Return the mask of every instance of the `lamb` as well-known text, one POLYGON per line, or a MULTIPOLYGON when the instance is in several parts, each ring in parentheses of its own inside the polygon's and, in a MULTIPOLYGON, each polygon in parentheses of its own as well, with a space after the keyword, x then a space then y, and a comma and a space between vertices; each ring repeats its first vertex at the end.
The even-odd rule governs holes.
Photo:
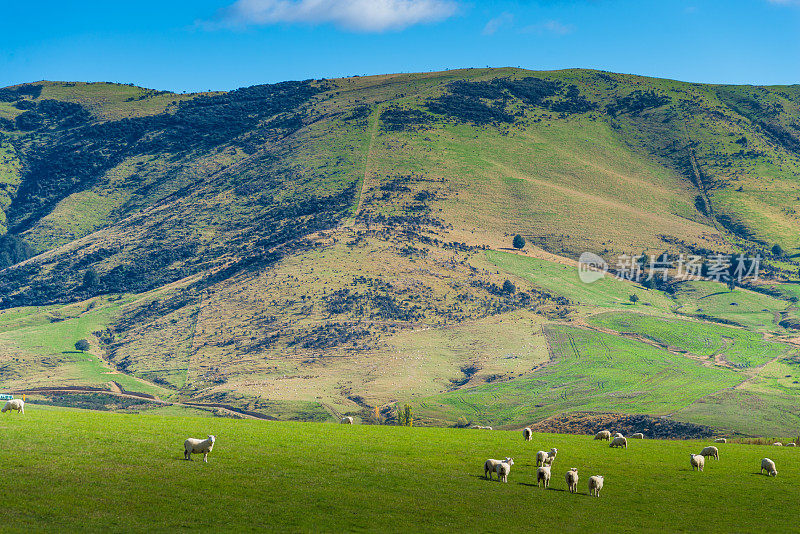
POLYGON ((600 490, 603 488, 604 476, 596 475, 589 478, 589 487, 590 495, 594 496, 599 497, 600 490))
POLYGON ((705 457, 701 455, 697 455, 690 453, 690 463, 692 467, 693 471, 695 470, 704 471, 704 463, 705 457))
POLYGON ((553 462, 556 457, 558 452, 557 448, 552 448, 549 452, 541 451, 537 451, 537 466, 551 466, 553 462))
POLYGON ((602 430, 595 435, 594 440, 602 440, 609 441, 611 437, 611 433, 610 432, 606 430, 602 430))
POLYGON ((537 487, 540 487, 540 485, 543 481, 545 489, 549 487, 551 476, 551 466, 543 466, 538 468, 537 473, 537 487))
POLYGON ((578 468, 572 468, 566 473, 565 478, 567 486, 570 493, 576 493, 577 491, 578 479, 579 481, 578 472, 578 468))
POLYGON ((644 434, 642 433, 635 433, 630 436, 633 439, 644 439, 644 434))
POLYGON ((526 429, 523 429, 523 436, 525 441, 531 441, 532 439, 533 433, 532 429, 528 428, 524 428, 526 429))
POLYGON ((627 439, 624 437, 615 437, 609 446, 612 448, 617 447, 622 447, 626 449, 627 449, 627 439))
POLYGON ((14 399, 7 401, 1 411, 4 413, 7 411, 16 410, 20 414, 24 415, 24 401, 21 399, 14 399))
POLYGON ((346 416, 342 418, 340 424, 353 424, 354 419, 350 416, 346 416))
POLYGON ((767 475, 775 477, 777 473, 776 467, 774 461, 768 458, 763 458, 761 461, 761 469, 760 474, 767 470, 767 475))
POLYGON ((796 445, 796 443, 794 442, 790 442, 785 445, 788 447, 795 447, 796 445))
POLYGON ((503 460, 489 459, 485 461, 484 468, 484 474, 485 478, 491 479, 491 473, 496 471, 497 466, 502 463, 508 463, 509 465, 513 465, 513 458, 507 457, 503 460))
POLYGON ((498 481, 503 481, 501 482, 507 483, 507 477, 510 472, 510 468, 513 464, 513 460, 509 459, 509 462, 502 462, 498 464, 495 468, 495 470, 498 476, 498 481))
POLYGON ((215 441, 215 435, 210 435, 204 440, 193 438, 187 438, 184 443, 185 452, 184 453, 185 460, 191 461, 191 453, 198 454, 203 453, 203 461, 207 463, 208 453, 212 451, 215 441))
POLYGON ((713 442, 718 443, 725 443, 727 442, 726 438, 718 438, 713 442))
POLYGON ((700 455, 704 456, 705 457, 709 457, 707 456, 713 457, 717 460, 719 460, 719 455, 718 448, 714 446, 707 446, 701 450, 700 455))
POLYGON ((473 426, 469 428, 473 429, 492 430, 492 427, 490 426, 473 425, 473 426))
POLYGON ((780 442, 776 442, 771 445, 775 446, 782 446, 782 443, 780 442))

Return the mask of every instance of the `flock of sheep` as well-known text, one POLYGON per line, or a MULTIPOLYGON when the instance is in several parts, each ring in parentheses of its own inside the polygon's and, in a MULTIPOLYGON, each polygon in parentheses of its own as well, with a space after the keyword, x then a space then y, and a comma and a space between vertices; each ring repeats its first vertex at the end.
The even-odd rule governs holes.
MULTIPOLYGON (((558 454, 558 448, 553 448, 549 451, 538 451, 536 456, 537 476, 537 487, 549 488, 552 466, 558 454)), ((492 480, 492 473, 496 473, 499 481, 506 482, 511 468, 514 464, 513 458, 507 457, 503 460, 489 459, 484 462, 484 477, 492 480)), ((707 446, 701 450, 699 454, 690 453, 690 464, 693 470, 703 471, 706 457, 710 457, 719 460, 719 449, 715 446, 707 446)), ((614 448, 620 447, 627 449, 627 438, 618 432, 612 436, 610 431, 604 430, 599 432, 594 436, 594 440, 604 440, 610 442, 609 447, 614 448)), ((572 467, 565 473, 565 479, 569 493, 576 493, 578 485, 578 468, 572 467)), ((601 474, 589 477, 588 485, 590 495, 598 497, 604 483, 604 478, 601 474)), ((762 458, 761 463, 761 472, 773 477, 777 475, 775 462, 768 458, 762 458)), ((533 434, 532 428, 524 428, 523 437, 526 442, 532 440, 533 434)), ((640 433, 631 434, 631 439, 644 439, 644 435, 640 433)), ((720 443, 726 443, 726 438, 719 438, 714 441, 720 443)), ((772 445, 782 446, 781 442, 772 445)))

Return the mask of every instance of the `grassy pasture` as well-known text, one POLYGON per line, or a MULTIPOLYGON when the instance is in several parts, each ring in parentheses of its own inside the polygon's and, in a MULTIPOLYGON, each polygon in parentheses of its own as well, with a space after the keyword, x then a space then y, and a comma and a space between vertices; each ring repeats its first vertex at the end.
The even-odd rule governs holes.
POLYGON ((479 424, 508 425, 523 425, 559 413, 576 410, 585 411, 636 413, 662 415, 684 408, 703 396, 739 384, 745 377, 733 370, 708 366, 684 356, 676 355, 644 343, 600 332, 560 325, 551 325, 544 328, 555 358, 554 362, 522 378, 448 392, 421 400, 420 412, 435 419, 454 421, 462 414, 479 424))
POLYGON ((687 453, 699 451, 707 443, 694 441, 631 441, 627 450, 613 449, 586 436, 536 434, 532 442, 524 442, 520 432, 238 421, 216 418, 136 416, 36 407, 23 416, 4 415, 0 420, 0 458, 7 490, 17 496, 4 502, 2 531, 12 533, 39 531, 124 532, 224 531, 311 532, 367 531, 372 532, 518 532, 535 527, 538 532, 585 532, 599 529, 627 532, 754 532, 795 530, 798 511, 795 489, 800 478, 800 450, 752 445, 720 444, 720 461, 708 460, 704 473, 691 471, 687 453), (217 443, 208 463, 182 461, 182 442, 187 436, 217 435, 217 443), (535 487, 535 453, 553 447, 559 448, 549 491, 535 487), (482 479, 484 459, 508 456, 516 459, 507 484, 482 479), (567 493, 563 475, 570 466, 579 468, 579 494, 567 493), (600 473, 606 480, 600 499, 588 497, 588 477, 600 473), (779 473, 775 478, 757 474, 764 455, 775 460, 779 473))

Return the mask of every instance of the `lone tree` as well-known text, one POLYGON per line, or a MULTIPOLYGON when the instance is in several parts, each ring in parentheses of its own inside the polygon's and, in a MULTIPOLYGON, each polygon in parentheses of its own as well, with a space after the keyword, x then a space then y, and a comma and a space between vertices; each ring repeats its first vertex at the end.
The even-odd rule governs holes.
POLYGON ((78 341, 74 345, 76 350, 84 352, 88 350, 89 350, 90 346, 89 342, 85 339, 82 339, 78 341))
POLYGON ((630 302, 632 302, 633 304, 637 304, 635 303, 638 302, 639 298, 637 294, 631 294, 629 297, 630 302))
POLYGON ((518 234, 514 236, 513 241, 512 243, 514 248, 519 249, 523 249, 526 243, 525 239, 520 235, 518 234))
POLYGON ((413 414, 411 406, 405 403, 403 410, 398 414, 398 424, 402 426, 413 426, 413 414))
POLYGON ((772 254, 776 257, 782 257, 784 253, 784 252, 782 248, 779 244, 775 244, 772 248, 771 250, 772 254))

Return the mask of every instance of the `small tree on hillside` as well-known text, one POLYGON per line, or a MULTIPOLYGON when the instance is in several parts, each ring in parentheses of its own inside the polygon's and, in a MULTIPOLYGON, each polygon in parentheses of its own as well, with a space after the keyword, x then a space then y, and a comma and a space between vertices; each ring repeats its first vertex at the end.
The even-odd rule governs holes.
POLYGON ((776 257, 782 257, 784 253, 784 252, 782 248, 779 244, 775 244, 772 248, 771 250, 772 254, 776 257))
POLYGON ((85 339, 81 339, 74 344, 75 349, 79 351, 85 352, 85 351, 89 350, 90 346, 89 342, 85 339))
POLYGON ((402 426, 413 426, 413 414, 412 409, 410 405, 406 404, 403 409, 398 415, 398 424, 402 426))
POLYGON ((635 304, 639 301, 639 298, 637 294, 631 294, 629 297, 630 303, 631 301, 634 305, 635 304))
POLYGON ((506 279, 502 287, 502 290, 504 294, 512 294, 516 291, 516 287, 515 286, 511 281, 507 280, 506 279))
POLYGON ((523 249, 526 243, 525 239, 520 235, 518 234, 514 236, 513 241, 512 243, 514 248, 519 249, 523 249))

